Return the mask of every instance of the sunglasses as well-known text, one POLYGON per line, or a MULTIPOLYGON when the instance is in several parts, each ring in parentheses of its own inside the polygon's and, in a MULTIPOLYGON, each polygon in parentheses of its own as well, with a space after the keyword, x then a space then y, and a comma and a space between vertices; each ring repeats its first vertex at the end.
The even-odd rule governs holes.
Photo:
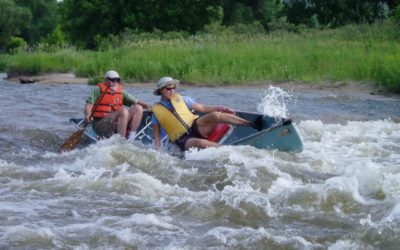
POLYGON ((174 90, 177 88, 175 87, 166 87, 165 89, 169 91, 174 90))
POLYGON ((120 82, 120 78, 107 78, 109 81, 114 82, 118 82, 119 83, 120 82))

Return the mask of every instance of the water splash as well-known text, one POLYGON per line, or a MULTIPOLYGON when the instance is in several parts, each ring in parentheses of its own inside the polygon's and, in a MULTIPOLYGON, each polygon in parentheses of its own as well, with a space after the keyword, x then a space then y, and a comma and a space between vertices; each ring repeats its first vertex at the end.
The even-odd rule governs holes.
POLYGON ((278 87, 270 86, 265 92, 263 98, 257 107, 257 111, 265 115, 272 117, 288 117, 288 111, 286 103, 290 101, 291 100, 291 96, 286 92, 280 88, 278 87))

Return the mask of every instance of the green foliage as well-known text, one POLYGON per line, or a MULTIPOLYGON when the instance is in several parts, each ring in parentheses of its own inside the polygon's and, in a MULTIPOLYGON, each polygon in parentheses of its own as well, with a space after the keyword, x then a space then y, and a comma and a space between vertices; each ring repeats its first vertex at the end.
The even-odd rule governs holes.
POLYGON ((2 72, 6 72, 7 68, 7 63, 8 59, 7 61, 8 58, 6 56, 2 56, 1 58, 0 56, 0 71, 2 72))
POLYGON ((388 0, 379 1, 373 0, 337 0, 333 1, 329 0, 293 0, 289 1, 284 1, 285 4, 284 13, 287 17, 289 22, 296 24, 303 24, 307 25, 310 24, 311 18, 316 15, 317 15, 319 23, 324 26, 333 28, 353 23, 371 23, 378 19, 383 19, 388 16, 390 8, 394 8, 394 1, 388 0))
POLYGON ((65 38, 63 33, 61 30, 60 26, 58 26, 53 32, 45 37, 42 37, 40 40, 40 44, 38 45, 38 49, 49 52, 53 52, 61 48, 65 45, 65 38))
POLYGON ((224 11, 222 7, 220 6, 210 6, 207 8, 207 12, 210 13, 210 18, 209 23, 216 23, 221 24, 223 20, 224 15, 224 11))
POLYGON ((270 33, 283 32, 288 32, 301 33, 302 30, 307 28, 306 27, 305 25, 297 25, 288 22, 286 17, 281 17, 281 18, 274 20, 269 24, 269 31, 270 33))
POLYGON ((32 18, 30 24, 24 26, 22 30, 21 35, 30 45, 35 44, 39 42, 41 37, 44 37, 53 32, 56 27, 58 23, 57 8, 57 0, 14 0, 17 5, 28 9, 31 14, 32 18))
POLYGON ((233 26, 239 24, 250 24, 256 22, 260 23, 264 28, 264 29, 269 30, 270 23, 280 18, 284 6, 281 0, 272 0, 240 1, 225 0, 221 2, 224 11, 224 15, 223 24, 229 26, 233 26))
POLYGON ((254 34, 252 35, 260 34, 264 34, 265 32, 264 28, 263 27, 260 23, 256 21, 256 22, 249 24, 239 24, 241 23, 232 26, 227 29, 232 30, 233 33, 238 34, 250 34, 248 35, 254 34))
POLYGON ((232 10, 232 19, 231 23, 233 24, 238 23, 250 23, 255 21, 255 17, 250 7, 251 6, 245 6, 247 5, 241 3, 237 3, 232 6, 234 6, 232 10))
MULTIPOLYGON (((33 74, 31 75, 40 74, 46 72, 68 72, 75 71, 75 67, 79 67, 79 60, 84 60, 86 59, 84 54, 70 49, 65 49, 50 53, 40 51, 38 52, 33 52, 23 51, 15 55, 6 57, 7 66, 6 67, 8 72, 13 72, 21 74, 33 74)), ((0 59, 4 57, 0 55, 0 59)))
POLYGON ((317 14, 313 14, 315 15, 311 16, 308 24, 308 27, 313 28, 319 28, 320 26, 317 14))
POLYGON ((94 76, 96 77, 91 77, 88 81, 88 85, 97 85, 99 83, 104 81, 103 77, 99 76, 94 76))
POLYGON ((307 27, 320 29, 329 28, 334 28, 349 24, 372 23, 378 20, 385 20, 392 14, 396 20, 400 19, 399 1, 387 0, 242 0, 180 0, 160 1, 136 0, 138 1, 122 0, 108 1, 98 0, 0 0, 0 51, 4 49, 11 36, 23 37, 31 48, 35 47, 47 51, 54 51, 66 44, 72 44, 80 48, 96 49, 101 51, 122 46, 127 46, 132 43, 149 39, 184 39, 195 34, 207 32, 211 34, 221 29, 225 32, 254 34, 268 32, 282 32, 286 31, 300 33, 307 27))
POLYGON ((137 39, 133 44, 129 40, 132 36, 118 37, 125 46, 96 52, 92 51, 61 50, 54 53, 37 52, 33 53, 22 52, 5 58, 0 54, 0 62, 6 62, 8 70, 20 72, 74 72, 79 76, 91 77, 97 83, 96 77, 101 76, 110 68, 116 69, 125 81, 153 82, 163 75, 170 75, 186 82, 213 85, 244 83, 264 83, 270 81, 294 81, 305 82, 338 81, 344 82, 349 81, 375 82, 381 86, 399 92, 400 80, 400 54, 399 33, 396 22, 385 21, 367 25, 349 25, 338 29, 306 30, 296 33, 278 30, 268 34, 257 33, 238 34, 233 32, 231 27, 218 26, 219 32, 213 33, 205 32, 196 36, 180 37, 172 39, 162 39, 159 32, 155 34, 143 34, 140 39, 132 34, 137 39))
POLYGON ((64 0, 62 6, 62 20, 63 29, 73 42, 77 45, 83 45, 84 47, 93 49, 102 39, 113 35, 117 35, 127 29, 133 30, 137 33, 148 32, 152 32, 156 29, 163 32, 182 31, 193 33, 201 29, 210 22, 219 18, 220 10, 216 2, 211 0, 195 1, 180 0, 168 1, 152 1, 142 0, 136 1, 122 0, 114 1, 92 0, 64 0))
POLYGON ((367 44, 380 42, 383 43, 387 41, 398 40, 400 39, 400 30, 397 25, 394 21, 389 19, 381 22, 376 22, 372 24, 347 25, 337 29, 333 30, 327 29, 323 34, 332 38, 336 37, 342 40, 352 41, 356 40, 367 44))
POLYGON ((23 38, 19 37, 11 37, 9 41, 6 46, 6 49, 9 54, 14 54, 18 52, 18 50, 21 50, 26 48, 27 44, 24 40, 23 38))
POLYGON ((0 49, 2 48, 4 49, 12 36, 20 36, 22 29, 28 25, 31 21, 32 16, 29 9, 22 7, 18 6, 13 0, 0 0, 1 11, 0 12, 0 49))
POLYGON ((265 30, 263 26, 258 22, 256 22, 249 24, 245 24, 239 23, 235 25, 227 27, 222 25, 218 23, 212 23, 208 25, 205 26, 204 30, 198 33, 199 35, 204 34, 210 34, 218 36, 237 34, 242 35, 258 35, 265 34, 265 30))
POLYGON ((390 90, 400 93, 400 53, 395 54, 382 56, 374 65, 372 70, 374 79, 376 79, 379 85, 384 87, 390 90))
POLYGON ((178 32, 174 31, 170 32, 166 32, 164 33, 158 30, 151 33, 146 33, 148 32, 138 34, 138 32, 127 29, 118 35, 109 35, 108 37, 104 37, 96 36, 96 46, 97 50, 101 51, 105 51, 111 49, 116 49, 122 47, 130 46, 134 46, 135 44, 142 43, 146 41, 157 40, 166 40, 185 39, 191 36, 188 32, 178 32))
POLYGON ((12 73, 18 72, 19 74, 28 75, 37 75, 44 71, 42 71, 44 61, 37 61, 30 59, 32 58, 25 57, 27 58, 21 58, 17 61, 11 62, 8 66, 8 72, 14 72, 12 73))
POLYGON ((400 4, 394 9, 394 13, 393 15, 395 20, 399 23, 400 23, 400 4))
POLYGON ((222 25, 218 22, 212 22, 204 27, 204 29, 200 32, 197 33, 199 34, 222 34, 227 31, 226 27, 222 25))
POLYGON ((265 27, 269 30, 270 23, 273 22, 281 17, 282 17, 282 12, 284 7, 283 2, 284 1, 278 0, 262 0, 260 2, 256 12, 257 20, 258 21, 265 27))

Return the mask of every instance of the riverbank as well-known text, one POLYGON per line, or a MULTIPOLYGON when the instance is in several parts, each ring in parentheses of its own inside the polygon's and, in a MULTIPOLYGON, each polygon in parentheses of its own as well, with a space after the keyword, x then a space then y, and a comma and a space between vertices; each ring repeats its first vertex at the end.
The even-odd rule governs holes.
MULTIPOLYGON (((263 82, 253 83, 233 84, 213 85, 197 83, 196 84, 183 82, 181 85, 182 88, 186 88, 203 86, 212 87, 237 88, 249 88, 274 86, 279 87, 286 91, 304 92, 313 91, 325 91, 333 93, 355 93, 376 95, 395 96, 400 96, 397 94, 389 92, 381 88, 376 84, 368 82, 358 82, 354 81, 350 82, 329 82, 327 81, 315 83, 287 82, 280 82, 267 81, 263 82)), ((7 78, 7 81, 19 83, 21 79, 28 79, 34 81, 34 83, 47 84, 88 84, 90 78, 80 77, 76 77, 74 73, 47 73, 49 74, 37 75, 38 76, 24 75, 14 76, 7 78)), ((151 83, 135 82, 124 81, 124 83, 132 86, 153 88, 155 84, 151 83)))
POLYGON ((23 80, 32 81, 32 83, 56 84, 88 84, 88 78, 82 77, 76 77, 75 74, 71 73, 48 73, 50 74, 38 75, 33 76, 31 75, 20 75, 8 77, 7 78, 8 81, 16 83, 20 83, 22 79, 23 80))
POLYGON ((77 76, 90 77, 103 75, 105 69, 113 68, 118 70, 124 80, 153 83, 161 75, 169 74, 182 80, 191 85, 217 86, 240 85, 252 85, 271 84, 264 79, 273 82, 286 82, 307 83, 306 87, 315 82, 315 88, 321 88, 321 81, 323 86, 347 86, 341 82, 359 82, 363 85, 368 81, 395 93, 400 93, 400 47, 396 33, 391 32, 398 26, 392 23, 378 23, 373 25, 349 26, 333 30, 310 30, 301 34, 284 32, 268 34, 205 34, 183 39, 161 39, 151 38, 138 41, 126 40, 121 46, 116 45, 101 51, 78 50, 72 47, 62 48, 53 52, 40 51, 21 51, 13 55, 0 54, 0 70, 33 75, 45 74, 49 72, 74 72, 77 76))

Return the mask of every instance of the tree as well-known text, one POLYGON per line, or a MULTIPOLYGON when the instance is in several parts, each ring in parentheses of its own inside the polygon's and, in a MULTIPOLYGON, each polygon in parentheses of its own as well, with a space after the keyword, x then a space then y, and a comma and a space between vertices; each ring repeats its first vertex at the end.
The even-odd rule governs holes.
POLYGON ((302 0, 289 0, 284 2, 285 8, 284 6, 284 11, 288 21, 297 25, 300 24, 306 24, 311 16, 315 15, 315 8, 311 2, 310 1, 302 0))
POLYGON ((394 18, 399 24, 400 22, 400 4, 395 8, 394 13, 394 18))
POLYGON ((330 27, 336 27, 352 23, 363 23, 367 22, 370 23, 380 18, 385 18, 389 9, 395 7, 395 1, 391 0, 312 0, 284 0, 285 8, 285 14, 287 17, 289 22, 296 24, 308 24, 312 18, 319 18, 316 21, 322 25, 330 27))
POLYGON ((164 1, 154 1, 143 0, 143 3, 135 6, 131 4, 133 9, 137 10, 136 20, 139 30, 150 32, 156 29, 163 31, 185 31, 193 33, 202 29, 205 25, 210 23, 218 14, 218 1, 206 0, 186 0, 164 1))
POLYGON ((270 23, 278 19, 281 15, 284 6, 282 1, 280 0, 263 0, 259 1, 255 1, 258 2, 256 14, 257 19, 259 20, 261 24, 268 29, 270 23))
POLYGON ((155 30, 166 31, 183 31, 194 32, 202 28, 212 20, 213 20, 218 13, 218 8, 212 8, 217 6, 218 1, 206 0, 171 0, 167 1, 157 0, 139 0, 135 1, 123 0, 116 0, 112 1, 102 0, 64 0, 62 4, 62 27, 64 31, 75 44, 83 46, 87 48, 95 48, 95 44, 96 37, 106 37, 110 35, 116 35, 126 29, 133 30, 139 32, 151 32, 155 30))
POLYGON ((59 22, 57 14, 58 8, 57 0, 14 0, 18 6, 23 7, 29 9, 32 17, 31 22, 27 25, 22 28, 22 36, 29 44, 33 44, 39 42, 41 37, 45 37, 53 32, 57 26, 59 22))
POLYGON ((57 49, 63 47, 61 46, 65 45, 65 40, 63 32, 61 30, 60 26, 56 26, 58 27, 50 34, 44 37, 41 37, 40 42, 40 48, 41 48, 47 51, 53 51, 57 49))
POLYGON ((30 23, 31 19, 31 15, 29 9, 17 6, 14 1, 10 0, 0 0, 1 11, 0 12, 0 48, 5 48, 7 44, 12 36, 17 36, 21 35, 21 30, 25 27, 30 23))
POLYGON ((261 23, 267 31, 270 23, 275 20, 278 19, 283 8, 283 4, 281 0, 223 0, 222 4, 224 11, 224 24, 228 26, 239 24, 250 24, 256 22, 261 23))

